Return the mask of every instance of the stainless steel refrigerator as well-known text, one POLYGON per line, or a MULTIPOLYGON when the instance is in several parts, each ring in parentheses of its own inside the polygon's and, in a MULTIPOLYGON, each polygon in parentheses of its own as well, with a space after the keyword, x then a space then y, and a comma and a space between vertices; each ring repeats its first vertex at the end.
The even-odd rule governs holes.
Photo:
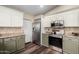
POLYGON ((40 21, 38 22, 34 22, 33 25, 33 32, 32 39, 33 43, 40 45, 41 33, 41 22, 40 21))

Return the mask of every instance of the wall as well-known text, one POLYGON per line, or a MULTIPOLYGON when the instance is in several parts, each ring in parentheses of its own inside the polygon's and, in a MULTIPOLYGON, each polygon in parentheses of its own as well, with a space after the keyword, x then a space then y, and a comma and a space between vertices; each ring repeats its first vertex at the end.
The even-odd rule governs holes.
POLYGON ((32 22, 27 20, 28 19, 24 19, 23 23, 23 27, 25 36, 25 40, 26 44, 27 42, 31 42, 32 40, 32 22))
POLYGON ((41 15, 38 15, 33 18, 36 19, 37 19, 41 17, 41 15))
POLYGON ((23 26, 25 37, 25 43, 33 41, 32 40, 32 23, 34 20, 34 16, 29 14, 24 13, 26 14, 24 14, 23 26))
POLYGON ((28 20, 33 22, 34 18, 34 16, 29 14, 24 13, 24 19, 28 19, 28 20))

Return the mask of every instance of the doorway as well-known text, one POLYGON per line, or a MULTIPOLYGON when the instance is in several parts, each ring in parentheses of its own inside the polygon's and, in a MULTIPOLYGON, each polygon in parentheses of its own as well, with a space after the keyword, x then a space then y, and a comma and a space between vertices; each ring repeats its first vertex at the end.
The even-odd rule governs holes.
POLYGON ((25 43, 32 42, 32 22, 27 19, 24 19, 23 22, 23 26, 25 37, 25 43))

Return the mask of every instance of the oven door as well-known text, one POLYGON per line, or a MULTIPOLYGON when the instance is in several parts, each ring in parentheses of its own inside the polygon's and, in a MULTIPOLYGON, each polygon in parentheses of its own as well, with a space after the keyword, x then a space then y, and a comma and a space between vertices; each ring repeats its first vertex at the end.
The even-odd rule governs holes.
POLYGON ((62 48, 62 38, 60 38, 49 36, 49 45, 55 46, 61 48, 62 48))

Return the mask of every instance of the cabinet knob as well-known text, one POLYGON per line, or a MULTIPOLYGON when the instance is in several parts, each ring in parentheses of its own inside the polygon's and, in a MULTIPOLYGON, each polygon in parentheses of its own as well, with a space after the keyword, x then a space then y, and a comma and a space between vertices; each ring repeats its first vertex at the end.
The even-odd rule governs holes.
POLYGON ((70 38, 69 40, 71 40, 70 38))

